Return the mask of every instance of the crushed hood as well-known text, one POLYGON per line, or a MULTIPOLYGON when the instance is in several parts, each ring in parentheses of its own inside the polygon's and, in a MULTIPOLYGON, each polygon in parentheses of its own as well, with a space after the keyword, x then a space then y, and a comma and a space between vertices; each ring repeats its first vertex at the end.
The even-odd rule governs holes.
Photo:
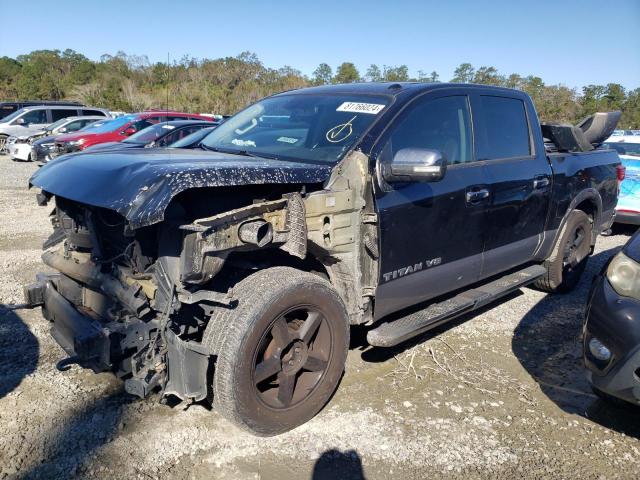
POLYGON ((194 188, 258 184, 317 183, 325 181, 331 173, 331 165, 265 159, 205 151, 187 150, 176 152, 165 149, 129 149, 125 151, 114 151, 65 155, 47 164, 31 177, 29 184, 40 188, 48 193, 86 204, 116 211, 125 217, 133 229, 163 221, 165 210, 173 197, 183 191, 194 188))

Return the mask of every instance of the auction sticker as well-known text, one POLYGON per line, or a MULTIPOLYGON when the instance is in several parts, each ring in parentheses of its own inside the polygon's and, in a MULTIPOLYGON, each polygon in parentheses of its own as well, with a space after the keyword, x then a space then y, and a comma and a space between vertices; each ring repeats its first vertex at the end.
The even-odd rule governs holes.
POLYGON ((344 102, 335 110, 337 111, 357 113, 377 114, 386 106, 383 104, 363 103, 355 102, 344 102))

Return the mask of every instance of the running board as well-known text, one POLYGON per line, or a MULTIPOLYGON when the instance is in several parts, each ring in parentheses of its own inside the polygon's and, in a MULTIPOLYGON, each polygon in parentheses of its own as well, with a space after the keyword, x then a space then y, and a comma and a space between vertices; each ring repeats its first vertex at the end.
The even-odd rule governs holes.
POLYGON ((545 267, 535 265, 502 277, 476 288, 468 290, 442 302, 433 304, 424 309, 390 322, 384 323, 367 333, 367 340, 370 345, 380 347, 391 347, 411 338, 454 318, 482 307, 497 299, 533 282, 546 273, 545 267))

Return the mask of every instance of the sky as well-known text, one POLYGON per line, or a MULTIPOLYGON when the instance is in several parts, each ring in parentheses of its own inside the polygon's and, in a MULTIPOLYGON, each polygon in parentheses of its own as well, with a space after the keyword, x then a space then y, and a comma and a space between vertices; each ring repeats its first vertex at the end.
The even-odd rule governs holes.
POLYGON ((1 0, 2 22, 0 29, 0 55, 13 57, 38 49, 73 49, 96 61, 104 53, 114 54, 120 50, 132 55, 147 55, 152 62, 184 57, 211 58, 235 56, 244 51, 254 52, 267 67, 277 68, 288 65, 310 76, 321 61, 335 68, 344 61, 353 61, 363 75, 370 64, 395 66, 407 64, 411 75, 436 70, 442 80, 450 80, 456 66, 464 62, 479 66, 494 66, 503 74, 538 75, 548 84, 562 84, 576 89, 591 84, 621 83, 627 89, 640 88, 640 0, 583 0, 475 1, 353 0, 189 1, 142 0, 118 1, 83 0, 29 1, 1 0))

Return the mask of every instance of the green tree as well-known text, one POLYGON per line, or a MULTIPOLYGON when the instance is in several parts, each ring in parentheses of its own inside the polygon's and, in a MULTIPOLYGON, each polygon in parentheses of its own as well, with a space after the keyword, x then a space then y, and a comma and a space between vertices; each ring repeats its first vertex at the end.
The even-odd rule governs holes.
POLYGON ((353 63, 349 62, 344 62, 338 67, 335 75, 333 79, 333 83, 352 83, 360 81, 360 76, 359 72, 353 63))
POLYGON ((400 82, 409 80, 408 67, 405 65, 401 65, 397 67, 391 67, 385 65, 383 68, 383 80, 390 82, 400 82))
POLYGON ((383 80, 383 76, 381 71, 378 65, 372 64, 371 64, 367 70, 365 77, 368 81, 375 82, 379 82, 383 80))
POLYGON ((323 85, 330 84, 332 80, 333 74, 332 68, 326 63, 322 63, 313 71, 313 79, 312 81, 314 85, 323 85))
POLYGON ((469 63, 461 63, 454 71, 454 75, 450 82, 459 83, 471 83, 474 79, 475 74, 475 70, 473 66, 469 63))
POLYGON ((500 75, 495 67, 481 66, 483 67, 478 68, 474 75, 473 79, 473 83, 498 86, 505 84, 505 79, 500 75))

